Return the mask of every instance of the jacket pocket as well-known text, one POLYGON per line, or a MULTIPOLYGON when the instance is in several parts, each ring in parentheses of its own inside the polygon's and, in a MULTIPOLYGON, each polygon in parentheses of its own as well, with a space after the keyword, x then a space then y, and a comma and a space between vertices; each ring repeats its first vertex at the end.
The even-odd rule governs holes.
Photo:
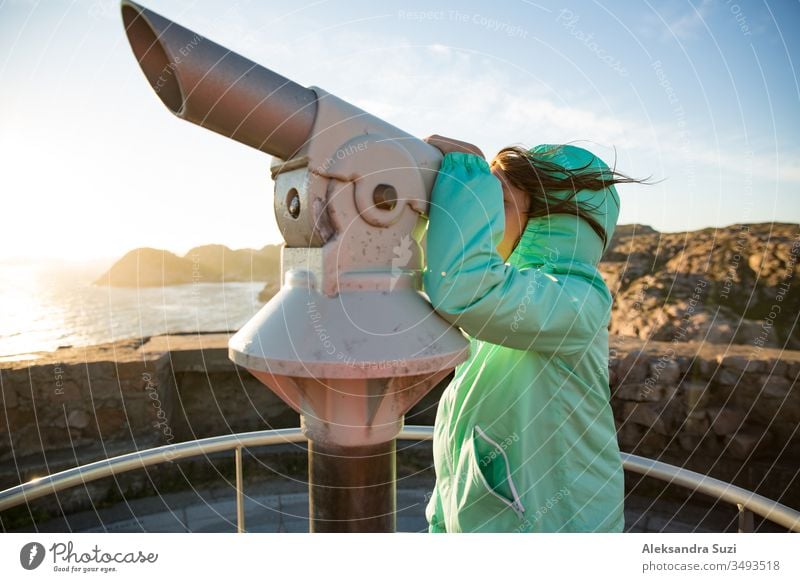
POLYGON ((466 488, 462 498, 466 502, 459 520, 464 530, 474 531, 482 529, 496 531, 513 531, 524 517, 525 510, 512 476, 512 470, 504 447, 476 424, 470 433, 469 444, 465 452, 467 466, 464 477, 466 488))

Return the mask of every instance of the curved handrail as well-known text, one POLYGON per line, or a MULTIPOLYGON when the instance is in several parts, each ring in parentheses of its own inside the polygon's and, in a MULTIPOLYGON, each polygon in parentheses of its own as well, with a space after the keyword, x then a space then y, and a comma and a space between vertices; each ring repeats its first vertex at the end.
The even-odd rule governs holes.
MULTIPOLYGON (((36 479, 0 492, 0 511, 55 493, 67 488, 136 469, 205 454, 252 447, 301 442, 308 440, 299 428, 291 428, 249 432, 205 438, 192 441, 172 444, 109 458, 36 479)), ((621 453, 624 469, 633 472, 688 488, 737 505, 742 509, 751 511, 794 532, 800 532, 800 512, 765 497, 729 483, 689 470, 651 459, 627 453, 621 453)), ((410 425, 404 428, 397 438, 401 440, 433 440, 433 426, 410 425)), ((237 476, 241 469, 237 462, 237 476)))
POLYGON ((28 482, 0 492, 0 511, 58 492, 64 489, 133 470, 201 455, 232 450, 232 449, 272 445, 295 442, 305 442, 306 438, 302 433, 300 428, 290 428, 232 434, 212 437, 168 445, 130 453, 98 461, 32 480, 28 482))
POLYGON ((768 498, 727 482, 693 471, 648 458, 621 452, 624 469, 636 473, 690 489, 739 506, 740 511, 748 510, 765 518, 794 532, 800 532, 800 512, 768 498))

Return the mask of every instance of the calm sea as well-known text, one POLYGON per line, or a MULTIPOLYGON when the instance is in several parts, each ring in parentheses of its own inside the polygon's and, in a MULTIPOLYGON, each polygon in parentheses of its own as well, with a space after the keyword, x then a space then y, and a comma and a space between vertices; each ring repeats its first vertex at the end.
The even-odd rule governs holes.
POLYGON ((52 351, 61 346, 80 346, 169 333, 236 330, 261 308, 257 296, 265 283, 200 283, 160 288, 112 288, 95 286, 91 283, 111 265, 109 261, 81 264, 67 264, 54 262, 20 263, 0 263, 0 360, 18 359, 20 355, 41 351, 52 351))

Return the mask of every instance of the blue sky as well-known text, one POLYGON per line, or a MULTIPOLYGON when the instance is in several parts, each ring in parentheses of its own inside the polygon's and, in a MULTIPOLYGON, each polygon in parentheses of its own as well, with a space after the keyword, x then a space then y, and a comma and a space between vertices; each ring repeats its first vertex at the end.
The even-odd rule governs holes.
MULTIPOLYGON (((747 222, 800 222, 800 39, 799 1, 538 2, 313 2, 145 0, 144 5, 306 86, 317 85, 421 137, 435 132, 473 142, 490 155, 504 145, 575 142, 590 149, 628 174, 664 180, 655 186, 623 185, 621 223, 639 222, 670 232, 747 222)), ((0 0, 0 191, 3 197, 0 260, 24 256, 78 259, 114 257, 138 245, 165 248, 181 253, 198 244, 218 242, 234 247, 257 247, 282 240, 273 218, 268 156, 172 117, 154 95, 135 62, 124 35, 117 2, 0 0)))

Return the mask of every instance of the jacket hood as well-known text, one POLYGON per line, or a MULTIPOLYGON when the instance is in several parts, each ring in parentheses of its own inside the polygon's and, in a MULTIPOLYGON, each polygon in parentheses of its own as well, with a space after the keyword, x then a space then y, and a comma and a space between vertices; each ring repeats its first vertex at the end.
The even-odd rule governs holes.
MULTIPOLYGON (((619 216, 620 200, 613 184, 601 190, 593 191, 585 189, 577 192, 574 200, 585 204, 589 212, 605 230, 607 237, 606 247, 590 224, 577 216, 561 214, 530 218, 517 246, 507 261, 518 268, 547 265, 559 270, 580 263, 596 266, 610 242, 619 216)), ((570 145, 541 144, 529 150, 568 169, 578 169, 588 165, 585 171, 610 171, 608 165, 586 149, 570 145)), ((561 198, 572 193, 566 191, 550 191, 550 195, 561 198)))

